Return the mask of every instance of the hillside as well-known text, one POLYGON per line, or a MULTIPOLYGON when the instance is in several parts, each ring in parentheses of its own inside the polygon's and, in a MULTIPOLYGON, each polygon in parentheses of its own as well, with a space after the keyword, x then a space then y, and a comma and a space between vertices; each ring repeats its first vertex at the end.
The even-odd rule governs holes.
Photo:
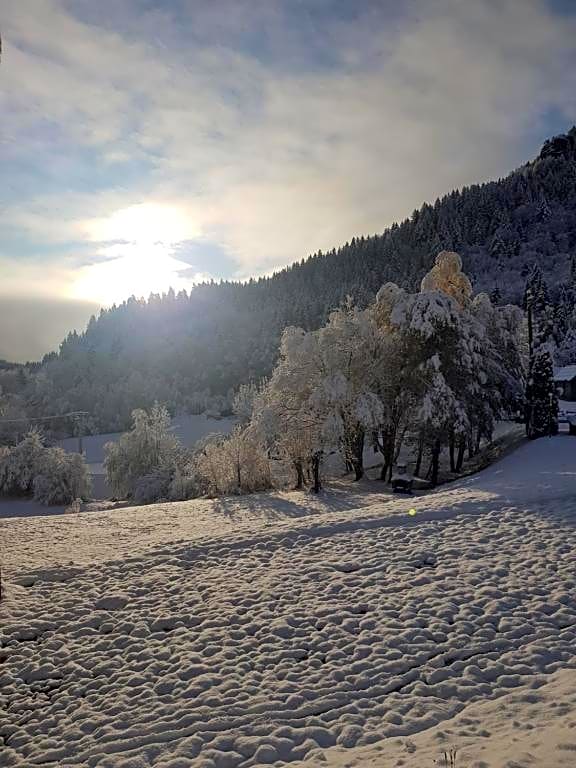
POLYGON ((86 410, 93 414, 92 427, 107 431, 126 427, 132 408, 150 405, 156 398, 175 408, 201 412, 215 395, 225 398, 241 383, 268 375, 276 358, 279 336, 286 325, 297 325, 309 329, 318 327, 349 294, 359 306, 365 306, 384 282, 393 281, 406 288, 415 288, 441 249, 458 250, 476 291, 488 291, 497 303, 521 302, 526 277, 535 263, 540 265, 555 301, 573 306, 564 286, 573 291, 576 275, 576 127, 568 133, 547 141, 538 157, 499 181, 463 188, 417 210, 408 219, 375 236, 353 238, 349 244, 328 253, 318 253, 271 276, 242 284, 229 282, 201 284, 188 293, 152 295, 147 301, 132 299, 93 318, 84 334, 70 334, 57 353, 46 356, 41 374, 25 395, 34 412, 86 410))
POLYGON ((319 498, 296 492, 183 502, 106 512, 1 521, 5 598, 0 605, 2 694, 7 714, 0 729, 3 765, 20 768, 68 766, 160 768, 240 768, 271 763, 421 768, 440 764, 442 750, 458 748, 458 766, 569 768, 574 756, 574 688, 576 632, 573 439, 564 435, 528 443, 488 471, 437 492, 409 500, 417 515, 408 516, 406 499, 387 497, 358 485, 343 492, 337 486, 319 498))

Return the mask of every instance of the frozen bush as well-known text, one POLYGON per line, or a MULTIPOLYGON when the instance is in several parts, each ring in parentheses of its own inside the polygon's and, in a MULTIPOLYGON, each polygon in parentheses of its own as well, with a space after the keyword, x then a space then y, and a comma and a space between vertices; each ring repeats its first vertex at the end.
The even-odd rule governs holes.
POLYGON ((7 495, 33 495, 35 500, 43 504, 68 504, 76 498, 89 496, 90 485, 87 467, 82 457, 77 454, 67 454, 62 448, 51 448, 44 446, 40 435, 33 430, 21 442, 11 449, 4 449, 0 455, 0 491, 7 495))
POLYGON ((39 473, 43 455, 47 450, 43 444, 40 434, 36 431, 30 431, 20 443, 10 449, 5 449, 0 457, 0 492, 6 495, 26 495, 32 492, 34 479, 39 473))
MULTIPOLYGON (((183 450, 179 442, 170 429, 170 419, 167 409, 156 403, 151 411, 135 410, 132 415, 133 425, 132 430, 122 435, 118 443, 108 443, 105 447, 105 457, 104 464, 108 481, 115 494, 120 497, 134 496, 139 481, 147 476, 153 476, 166 472, 173 475, 179 464, 183 459, 183 450)), ((141 496, 150 499, 152 481, 144 481, 141 487, 141 496)))
POLYGON ((168 498, 171 481, 171 473, 169 469, 159 469, 158 471, 142 476, 136 480, 133 496, 134 500, 137 504, 147 504, 168 498))
POLYGON ((168 492, 168 496, 171 501, 179 501, 194 498, 199 495, 198 482, 196 477, 192 473, 193 469, 188 467, 183 470, 177 468, 172 478, 168 492))
POLYGON ((248 493, 271 488, 270 465, 265 451, 255 432, 250 429, 236 428, 229 437, 215 436, 207 440, 196 454, 196 471, 200 488, 210 495, 216 495, 236 493, 248 493))
POLYGON ((68 504, 78 498, 86 498, 90 492, 90 482, 86 465, 82 457, 78 454, 67 454, 62 448, 45 448, 41 457, 38 472, 33 481, 33 489, 34 499, 40 503, 48 505, 55 504, 68 504))

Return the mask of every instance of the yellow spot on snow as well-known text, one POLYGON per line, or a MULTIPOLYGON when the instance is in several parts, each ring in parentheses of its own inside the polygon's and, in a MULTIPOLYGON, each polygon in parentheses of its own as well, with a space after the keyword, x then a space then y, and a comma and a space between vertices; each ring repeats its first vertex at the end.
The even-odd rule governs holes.
POLYGON ((408 514, 411 516, 415 516, 417 514, 416 510, 412 508, 412 509, 409 510, 408 514))

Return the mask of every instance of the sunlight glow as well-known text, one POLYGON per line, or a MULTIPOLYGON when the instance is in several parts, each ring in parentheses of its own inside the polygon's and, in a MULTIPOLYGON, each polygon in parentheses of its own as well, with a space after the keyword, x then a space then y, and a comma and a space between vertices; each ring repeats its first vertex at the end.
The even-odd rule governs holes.
POLYGON ((99 249, 100 262, 81 269, 71 288, 71 295, 77 299, 96 301, 106 306, 121 302, 132 295, 147 298, 150 293, 163 293, 171 287, 177 292, 208 276, 191 274, 191 265, 174 258, 173 249, 177 243, 198 237, 201 233, 183 209, 165 204, 145 203, 120 209, 107 218, 97 219, 88 222, 87 227, 91 239, 98 243, 113 243, 99 249))
MULTIPOLYGON (((132 244, 127 246, 115 246, 107 250, 107 255, 112 256, 109 260, 83 268, 73 286, 72 291, 74 298, 100 302, 104 307, 120 302, 132 295, 147 298, 150 293, 163 293, 171 287, 176 291, 190 287, 195 279, 181 276, 182 271, 190 269, 189 265, 174 258, 163 245, 142 245, 132 244), (115 258, 110 252, 120 248, 122 254, 115 258)), ((196 281, 202 279, 203 275, 196 275, 196 281)))
POLYGON ((163 243, 167 245, 198 237, 200 233, 197 226, 182 208, 173 205, 154 203, 143 203, 120 209, 107 218, 94 220, 88 223, 88 231, 94 241, 123 241, 132 243, 147 244, 163 243))

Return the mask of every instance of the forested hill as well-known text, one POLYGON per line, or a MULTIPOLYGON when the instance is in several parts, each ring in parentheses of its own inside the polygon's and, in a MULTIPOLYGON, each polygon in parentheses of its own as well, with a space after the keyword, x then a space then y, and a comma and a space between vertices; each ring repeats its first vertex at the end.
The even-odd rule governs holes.
POLYGON ((340 249, 314 255, 271 276, 242 284, 226 282, 198 285, 191 293, 152 295, 147 301, 132 299, 100 314, 81 335, 71 334, 63 343, 59 353, 46 356, 41 372, 27 398, 35 411, 86 410, 94 414, 93 427, 106 430, 126 427, 132 408, 149 405, 157 398, 175 408, 199 410, 206 406, 208 395, 224 395, 244 381, 268 375, 275 360, 281 331, 289 324, 311 329, 320 325, 330 311, 350 295, 361 307, 368 303, 382 284, 391 280, 407 288, 415 288, 441 249, 457 250, 477 292, 488 291, 497 302, 521 301, 526 276, 534 263, 538 263, 558 299, 561 284, 573 278, 571 267, 576 249, 576 127, 568 133, 547 141, 538 157, 499 181, 463 188, 417 210, 401 224, 395 224, 380 235, 354 238, 340 249))

